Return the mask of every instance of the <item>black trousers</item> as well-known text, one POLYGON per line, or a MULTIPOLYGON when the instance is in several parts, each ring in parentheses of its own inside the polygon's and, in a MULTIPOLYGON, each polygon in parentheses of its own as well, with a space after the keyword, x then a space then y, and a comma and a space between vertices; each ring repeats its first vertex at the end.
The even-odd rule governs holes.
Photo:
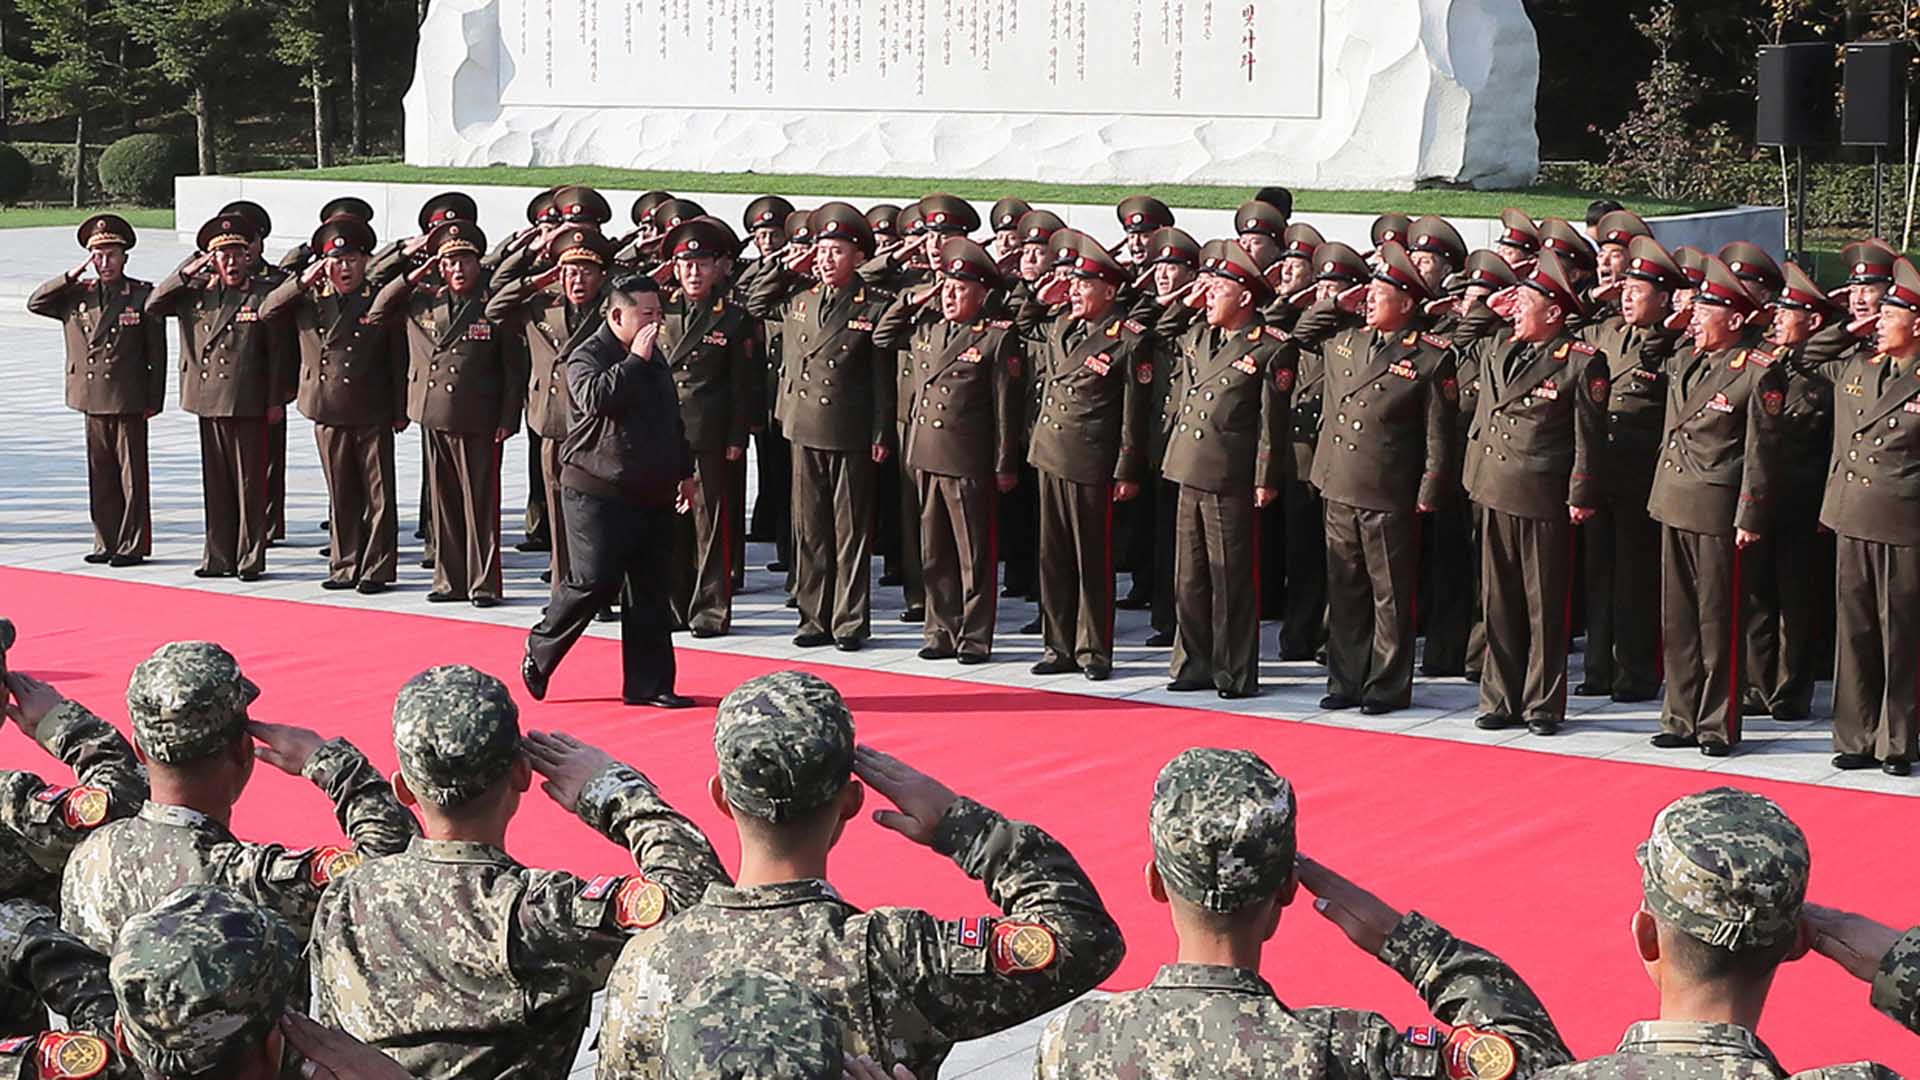
POLYGON ((563 581, 556 582, 545 618, 530 631, 526 649, 544 675, 551 675, 600 610, 625 591, 621 604, 623 700, 634 701, 672 692, 675 688, 676 667, 671 637, 668 574, 661 572, 674 543, 674 512, 671 507, 646 507, 584 493, 563 486, 561 495, 571 571, 563 581))

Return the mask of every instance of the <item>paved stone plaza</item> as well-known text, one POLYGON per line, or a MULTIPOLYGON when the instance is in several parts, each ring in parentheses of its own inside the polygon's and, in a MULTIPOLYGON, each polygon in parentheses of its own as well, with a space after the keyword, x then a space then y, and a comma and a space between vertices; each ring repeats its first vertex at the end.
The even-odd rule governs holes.
MULTIPOLYGON (((83 564, 90 543, 81 420, 62 405, 61 344, 57 323, 27 314, 24 300, 35 285, 81 261, 70 228, 0 230, 0 381, 11 388, 6 416, 0 420, 0 565, 320 604, 336 604, 526 627, 536 620, 546 592, 538 577, 547 556, 514 552, 526 490, 524 437, 508 443, 504 483, 506 604, 490 610, 424 603, 432 573, 418 568, 418 542, 411 540, 420 467, 416 434, 402 435, 399 455, 403 546, 398 587, 378 597, 322 592, 325 496, 309 424, 295 416, 289 433, 288 540, 270 552, 268 575, 257 583, 197 580, 201 519, 198 447, 194 418, 180 410, 170 383, 168 408, 151 423, 155 558, 129 571, 83 564)), ((1205 706, 1246 716, 1248 723, 1309 723, 1576 755, 1907 795, 1920 795, 1920 781, 1867 772, 1841 773, 1830 766, 1829 687, 1821 687, 1814 721, 1798 725, 1750 718, 1742 751, 1724 760, 1650 748, 1645 740, 1657 727, 1657 703, 1628 706, 1575 697, 1563 735, 1541 739, 1522 731, 1482 732, 1472 726, 1478 689, 1459 679, 1417 682, 1415 708, 1384 717, 1318 711, 1325 676, 1315 665, 1268 662, 1262 671, 1263 697, 1237 702, 1204 701, 1205 706)), ((1032 604, 1002 600, 995 663, 969 668, 919 660, 920 628, 897 621, 902 604, 898 589, 875 589, 874 642, 857 656, 792 647, 793 620, 776 577, 764 571, 771 545, 752 545, 748 589, 737 597, 733 635, 719 639, 683 642, 682 646, 950 679, 1191 706, 1197 696, 1166 694, 1168 651, 1139 645, 1148 634, 1145 612, 1119 612, 1114 678, 1098 685, 1076 677, 1037 677, 1027 671, 1041 653, 1038 638, 1015 633, 1033 614, 1032 604)), ((1029 1076, 1037 1024, 957 1048, 945 1076, 993 1078, 1029 1076)), ((171 234, 146 232, 131 256, 129 273, 152 281, 170 271, 190 250, 171 234)), ((1263 633, 1263 656, 1275 654, 1274 629, 1263 633)), ((612 635, 618 627, 594 627, 593 634, 612 635)))

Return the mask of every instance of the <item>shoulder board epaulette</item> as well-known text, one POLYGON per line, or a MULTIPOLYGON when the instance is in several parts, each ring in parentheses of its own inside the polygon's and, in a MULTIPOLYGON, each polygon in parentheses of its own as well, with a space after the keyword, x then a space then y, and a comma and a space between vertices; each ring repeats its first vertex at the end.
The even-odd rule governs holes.
POLYGON ((1138 320, 1129 318, 1123 321, 1124 328, 1136 334, 1144 334, 1147 330, 1146 326, 1138 320))
POLYGON ((1777 356, 1768 350, 1756 348, 1749 351, 1749 357, 1754 364, 1760 367, 1769 367, 1777 361, 1777 356))
POLYGON ((1421 340, 1431 347, 1444 350, 1452 347, 1452 343, 1449 339, 1430 333, 1421 333, 1421 340))
POLYGON ((1576 341, 1572 343, 1572 350, 1577 353, 1582 355, 1589 356, 1597 355, 1598 351, 1595 347, 1583 341, 1576 341))

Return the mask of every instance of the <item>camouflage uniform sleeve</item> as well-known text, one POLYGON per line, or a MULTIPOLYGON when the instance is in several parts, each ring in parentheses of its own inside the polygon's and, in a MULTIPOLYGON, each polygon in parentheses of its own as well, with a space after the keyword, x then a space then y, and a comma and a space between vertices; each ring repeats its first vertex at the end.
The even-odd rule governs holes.
POLYGON ((1072 1010, 1064 1010, 1051 1018, 1045 1026, 1040 1037, 1035 1058, 1034 1080, 1060 1080, 1065 1074, 1066 1027, 1072 1010))
POLYGON ((698 903, 710 883, 730 883, 729 877, 704 833, 663 799, 649 779, 632 767, 616 762, 587 782, 578 800, 578 816, 597 831, 629 849, 641 874, 664 889, 672 911, 683 910, 698 903))
POLYGON ((1871 1002, 1874 1007, 1916 1033, 1920 1033, 1920 927, 1915 927, 1899 939, 1883 959, 1871 985, 1871 1002))
POLYGON ((322 745, 307 762, 302 774, 325 792, 335 807, 337 820, 358 851, 372 855, 392 854, 404 850, 418 833, 418 821, 399 802, 390 784, 360 751, 344 738, 333 738, 322 745))
POLYGON ((1125 953, 1122 935, 1088 877, 1060 842, 1032 824, 1012 821, 970 799, 960 798, 939 823, 933 846, 971 877, 983 881, 1002 917, 938 920, 925 912, 893 909, 874 912, 868 951, 879 1016, 922 1017, 931 1030, 948 1041, 975 1038, 1013 1026, 1074 999, 1113 973, 1125 953))
POLYGON ((108 959, 60 928, 55 912, 30 900, 16 899, 0 902, 0 982, 28 989, 48 1008, 66 1018, 73 1027, 111 1033, 116 1007, 108 977, 108 959))
POLYGON ((147 798, 149 782, 127 739, 111 724, 93 714, 77 702, 63 701, 39 725, 36 736, 42 747, 71 768, 80 784, 106 791, 109 801, 108 821, 132 815, 147 798))

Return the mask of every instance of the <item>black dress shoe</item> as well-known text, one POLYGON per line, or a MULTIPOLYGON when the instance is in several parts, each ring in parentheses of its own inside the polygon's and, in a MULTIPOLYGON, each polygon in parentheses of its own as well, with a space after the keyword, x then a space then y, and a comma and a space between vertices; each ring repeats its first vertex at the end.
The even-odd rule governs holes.
POLYGON ((1831 760, 1832 766, 1841 770, 1854 771, 1874 768, 1879 762, 1871 754, 1838 753, 1831 760))
POLYGON ((549 677, 540 671, 534 658, 529 654, 524 654, 520 670, 524 686, 532 698, 537 701, 544 700, 548 689, 549 677))
POLYGON ((895 571, 884 571, 878 581, 879 585, 887 587, 893 587, 901 585, 902 581, 900 574, 895 571))
POLYGON ((793 644, 797 647, 807 648, 820 647, 833 644, 835 638, 829 633, 821 631, 819 632, 805 632, 797 634, 793 639, 793 644))
POLYGON ((1071 659, 1043 659, 1031 667, 1031 673, 1037 675, 1050 675, 1070 673, 1078 670, 1078 666, 1071 659))
POLYGON ((1615 690, 1611 695, 1611 699, 1617 703, 1634 703, 1647 701, 1655 699, 1658 695, 1657 689, 1645 689, 1631 688, 1623 690, 1615 690))
POLYGON ((641 706, 665 709, 681 709, 693 707, 696 703, 693 698, 672 692, 666 692, 648 697, 635 699, 623 698, 624 703, 631 706, 641 706))
POLYGON ((235 576, 233 571, 212 570, 207 568, 197 568, 193 573, 196 578, 209 579, 229 577, 235 576))
POLYGON ((1548 718, 1533 718, 1528 721, 1526 726, 1530 733, 1537 736, 1552 736, 1558 734, 1560 725, 1558 721, 1548 718))
POLYGON ((1397 711, 1398 707, 1393 705, 1377 702, 1363 702, 1360 707, 1361 714, 1370 716, 1383 715, 1397 711))
POLYGON ((1090 681, 1105 681, 1110 678, 1112 670, 1111 664, 1097 661, 1085 666, 1082 670, 1083 675, 1090 681))
POLYGON ((1188 679, 1176 679, 1166 685, 1166 691, 1178 693, 1202 691, 1214 688, 1212 683, 1204 680, 1188 679))
POLYGON ((719 628, 708 626, 695 626, 690 629, 691 636, 697 639, 708 639, 724 635, 726 631, 719 628))
POLYGON ((912 606, 905 609, 899 617, 899 621, 906 623, 923 623, 926 617, 925 608, 921 606, 912 606))
POLYGON ((783 574, 789 571, 790 565, 784 561, 776 559, 766 565, 766 570, 773 573, 783 574))
POLYGON ((466 598, 450 591, 435 590, 428 593, 425 599, 430 603, 446 603, 462 601, 466 598))
POLYGON ((334 591, 347 590, 351 589, 355 587, 355 583, 349 581, 333 579, 327 579, 322 581, 320 587, 324 590, 334 591))
POLYGON ((1597 683, 1583 681, 1574 687, 1573 692, 1574 696, 1589 697, 1604 697, 1611 696, 1611 688, 1597 683))
MULTIPOLYGON (((1482 672, 1473 670, 1468 670, 1464 675, 1465 680, 1471 684, 1478 685, 1482 680, 1482 672)), ((1324 664, 1324 657, 1320 662, 1324 664)))
POLYGON ((1770 716, 1771 712, 1770 708, 1765 702, 1756 700, 1749 700, 1742 703, 1740 714, 1743 717, 1749 717, 1770 716))
POLYGON ((1810 718, 1809 711, 1793 706, 1783 704, 1774 706, 1771 711, 1771 715, 1774 720, 1781 722, 1803 722, 1810 718))
POLYGON ((620 616, 613 607, 609 606, 600 610, 595 616, 595 621, 602 623, 610 623, 620 621, 620 616))
POLYGON ((107 561, 109 566, 116 568, 125 568, 140 565, 145 561, 145 556, 114 554, 107 561))
POLYGON ((552 570, 542 570, 538 576, 540 581, 545 584, 552 584, 552 570))
POLYGON ((834 646, 838 651, 851 653, 859 651, 864 647, 865 639, 857 637, 834 638, 834 646))
POLYGON ((922 660, 942 660, 955 658, 956 654, 951 648, 931 646, 925 646, 918 650, 917 655, 922 660))
POLYGON ((788 609, 797 609, 797 598, 793 596, 789 596, 784 602, 784 607, 788 609))
POLYGON ((515 545, 515 550, 522 552, 550 552, 552 549, 550 541, 536 538, 529 538, 515 545))
POLYGON ((1881 766, 1883 773, 1891 776, 1902 777, 1910 776, 1911 770, 1911 763, 1904 759, 1887 759, 1881 766))
POLYGON ((1246 699, 1258 696, 1258 692, 1228 689, 1222 689, 1217 692, 1219 698, 1223 700, 1237 700, 1246 699))
POLYGON ((1359 702, 1343 695, 1329 693, 1319 700, 1319 708, 1326 710, 1342 710, 1354 708, 1359 702))
POLYGON ((103 565, 109 563, 111 557, 108 553, 102 552, 94 552, 83 556, 83 561, 88 564, 103 565))
POLYGON ((1156 631, 1145 640, 1144 644, 1150 647, 1170 647, 1174 642, 1175 635, 1171 632, 1165 631, 1156 631))
POLYGON ((472 597, 470 601, 473 607, 483 609, 498 606, 501 602, 498 597, 487 595, 478 595, 472 597))
POLYGON ((243 570, 236 573, 237 579, 243 582, 251 582, 260 580, 264 575, 264 570, 243 570))
POLYGON ((1150 595, 1137 592, 1129 592, 1126 596, 1117 601, 1115 606, 1122 610, 1145 610, 1151 607, 1152 599, 1150 595))
POLYGON ((981 653, 963 653, 958 654, 957 659, 959 664, 969 666, 983 664, 989 662, 991 658, 989 654, 981 653))
POLYGON ((375 595, 385 592, 388 587, 387 583, 377 581, 363 580, 355 586, 357 592, 364 595, 375 595))
POLYGON ((1294 650, 1290 651, 1282 650, 1277 658, 1282 662, 1307 662, 1315 660, 1315 654, 1313 650, 1294 650))
POLYGON ((331 547, 330 545, 317 550, 317 552, 321 557, 330 558, 331 556, 331 547))
POLYGON ((1036 616, 1035 618, 1021 627, 1018 632, 1022 634, 1040 634, 1043 630, 1042 621, 1040 617, 1036 616))
POLYGON ((1700 742, 1699 749, 1703 756, 1718 758, 1730 756, 1733 748, 1728 744, 1715 740, 1709 740, 1700 742))
POLYGON ((416 528, 411 534, 414 539, 425 539, 425 532, 424 528, 416 528))
POLYGON ((436 561, 432 558, 423 558, 418 565, 422 569, 433 570, 436 566, 436 561))
POLYGON ((1651 737, 1649 741, 1650 745, 1656 748, 1667 749, 1674 749, 1692 747, 1698 745, 1697 741, 1694 737, 1667 732, 1660 732, 1651 737))
POLYGON ((1510 716, 1492 713, 1484 713, 1475 718, 1474 725, 1477 729, 1492 731, 1505 730, 1517 726, 1519 722, 1510 716))

